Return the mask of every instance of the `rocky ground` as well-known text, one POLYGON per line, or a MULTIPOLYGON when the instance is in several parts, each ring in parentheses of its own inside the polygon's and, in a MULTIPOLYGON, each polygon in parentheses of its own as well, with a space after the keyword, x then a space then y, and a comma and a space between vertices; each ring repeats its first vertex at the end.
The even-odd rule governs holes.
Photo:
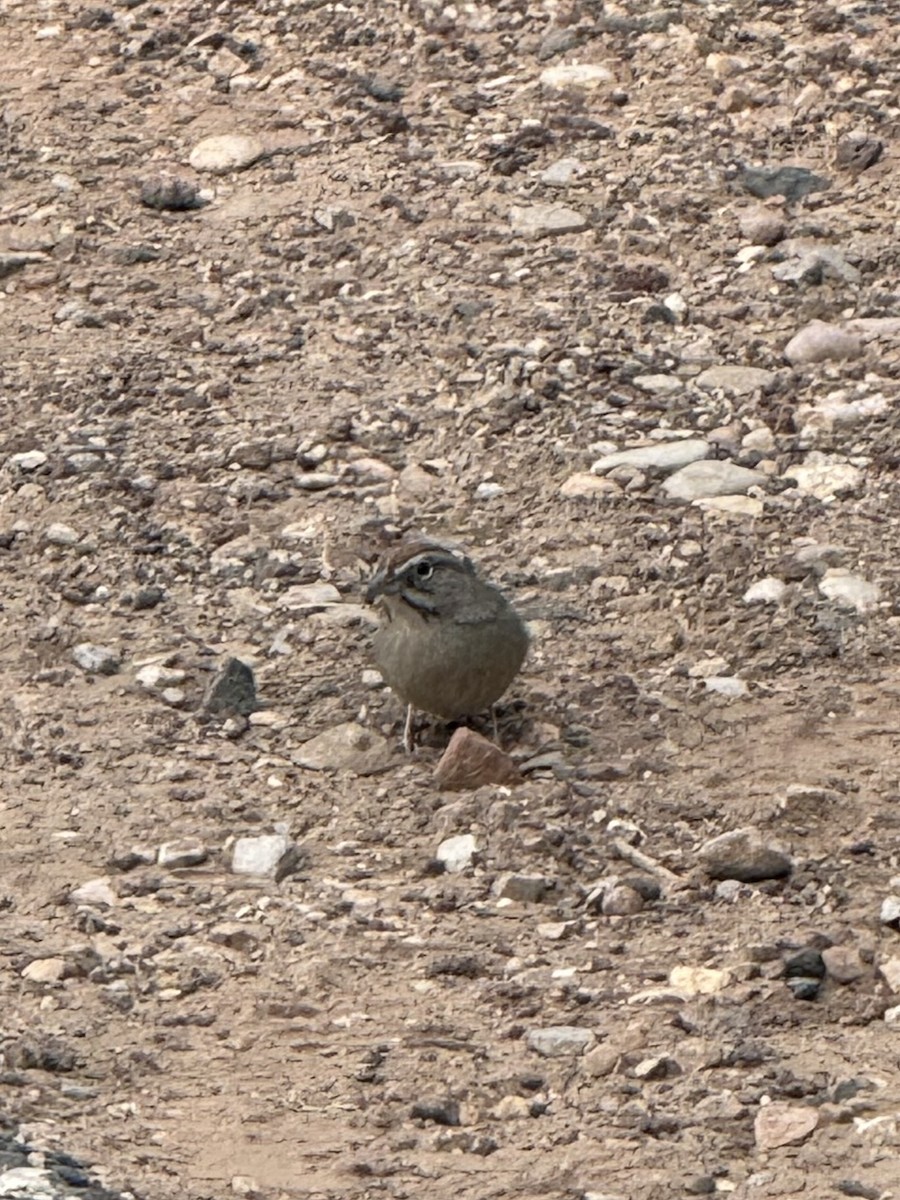
POLYGON ((0 56, 5 170, 0 181, 2 716, 0 1195, 180 1197, 660 1198, 681 1195, 887 1197, 897 1185, 900 1144, 900 732, 900 632, 898 56, 895 5, 874 2, 672 4, 299 2, 74 4, 8 0, 0 56), (534 648, 499 717, 522 782, 449 792, 432 775, 448 732, 427 732, 412 758, 400 749, 401 707, 372 674, 362 585, 381 549, 412 529, 463 543, 530 620, 534 648), (253 668, 257 702, 210 703, 217 675, 232 657, 253 668))

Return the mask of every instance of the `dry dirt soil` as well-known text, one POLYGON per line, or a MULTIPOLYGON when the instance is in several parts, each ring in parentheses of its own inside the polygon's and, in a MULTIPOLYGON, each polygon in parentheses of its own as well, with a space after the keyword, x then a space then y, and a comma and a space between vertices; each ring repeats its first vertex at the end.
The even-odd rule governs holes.
POLYGON ((2 491, 1 1110, 36 1146, 78 1154, 107 1186, 157 1200, 218 1197, 644 1198, 713 1193, 739 1197, 896 1195, 900 1141, 899 933, 878 916, 898 884, 900 621, 897 341, 869 342, 859 360, 789 367, 784 344, 809 321, 898 316, 897 10, 894 2, 551 3, 304 2, 7 0, 2 17, 2 491), (407 757, 399 746, 400 704, 371 680, 361 585, 380 549, 413 528, 463 543, 533 622, 534 648, 500 715, 505 744, 527 769, 520 787, 441 793, 431 777, 445 731, 407 757), (654 471, 621 470, 593 496, 583 478, 603 452, 687 435, 708 438, 711 455, 761 469, 770 482, 733 513, 667 498, 654 471), (828 186, 795 200, 768 201, 790 238, 833 247, 852 268, 779 283, 779 245, 746 254, 744 167, 812 169, 828 186), (709 838, 750 825, 793 858, 788 878, 721 887, 704 873, 698 851, 709 838), (371 775, 299 766, 304 741, 351 720, 389 741, 387 768, 371 775), (230 654, 253 666, 261 709, 248 721, 203 715, 204 688, 230 654), (295 870, 276 882, 233 873, 233 839, 285 830, 301 849, 295 870), (218 175, 188 164, 195 145, 219 133, 259 139, 253 163, 218 175), (821 497, 793 486, 789 472, 815 453, 852 467, 850 482, 821 497), (887 402, 803 437, 796 413, 832 395, 887 402), (864 613, 823 595, 818 576, 837 563, 879 589, 864 613), (785 959, 838 950, 814 999, 798 999, 785 978, 785 959), (604 881, 638 875, 648 897, 633 915, 604 915, 595 898, 604 881), (697 386, 699 371, 721 364, 769 369, 769 385, 740 391, 697 386), (571 232, 529 235, 517 210, 564 204, 583 219, 571 232), (588 1030, 589 1043, 550 1058, 533 1048, 533 1031, 558 1026, 588 1030), (757 1118, 770 1102, 801 1114, 787 1145, 771 1145, 757 1118), (471 833, 478 853, 460 873, 434 864, 443 838, 471 833), (116 652, 116 674, 86 672, 72 652, 85 642, 116 652), (587 84, 541 82, 542 72, 572 63, 607 68, 587 84), (866 169, 838 151, 854 131, 885 144, 866 169), (745 603, 746 588, 769 575, 787 585, 779 603, 745 603), (183 840, 197 849, 195 866, 159 866, 158 847, 183 840), (172 669, 168 696, 135 679, 147 664, 172 669), (506 873, 529 877, 532 901, 503 899, 506 873), (638 842, 650 874, 619 858, 613 840, 638 842), (177 180, 194 208, 154 207, 177 180), (672 970, 707 967, 707 994, 672 970), (337 588, 340 604, 310 601, 309 584, 337 588), (707 676, 744 680, 725 696, 706 686, 707 676), (831 549, 798 558, 804 537, 831 549))

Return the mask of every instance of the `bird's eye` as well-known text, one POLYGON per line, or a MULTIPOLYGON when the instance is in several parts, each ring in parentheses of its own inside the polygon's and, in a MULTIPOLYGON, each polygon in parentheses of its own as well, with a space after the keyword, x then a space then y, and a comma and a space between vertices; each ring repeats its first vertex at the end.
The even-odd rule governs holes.
POLYGON ((415 568, 415 574, 418 580, 425 580, 431 577, 433 573, 433 567, 431 563, 427 561, 420 561, 415 568))

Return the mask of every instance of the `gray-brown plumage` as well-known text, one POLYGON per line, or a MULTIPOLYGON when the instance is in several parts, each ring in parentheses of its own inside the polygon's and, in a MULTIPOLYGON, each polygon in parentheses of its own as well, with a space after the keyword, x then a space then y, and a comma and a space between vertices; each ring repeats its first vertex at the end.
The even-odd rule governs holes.
MULTIPOLYGON (((374 656, 385 681, 408 706, 450 721, 488 709, 503 694, 519 670, 528 649, 528 635, 521 619, 499 589, 479 578, 469 557, 433 541, 420 540, 400 545, 382 561, 367 590, 367 601, 380 605, 381 623, 374 639, 374 656)), ((408 717, 406 742, 411 725, 408 717)))

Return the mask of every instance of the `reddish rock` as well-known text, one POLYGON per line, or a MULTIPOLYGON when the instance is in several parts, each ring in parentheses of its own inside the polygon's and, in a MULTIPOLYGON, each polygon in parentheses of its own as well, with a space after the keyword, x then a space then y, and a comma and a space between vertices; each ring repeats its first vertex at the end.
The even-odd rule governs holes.
POLYGON ((474 789, 487 784, 509 784, 522 781, 520 772, 510 757, 498 747, 482 736, 467 728, 459 728, 454 733, 447 748, 435 769, 434 777, 439 786, 446 790, 463 790, 474 789))

